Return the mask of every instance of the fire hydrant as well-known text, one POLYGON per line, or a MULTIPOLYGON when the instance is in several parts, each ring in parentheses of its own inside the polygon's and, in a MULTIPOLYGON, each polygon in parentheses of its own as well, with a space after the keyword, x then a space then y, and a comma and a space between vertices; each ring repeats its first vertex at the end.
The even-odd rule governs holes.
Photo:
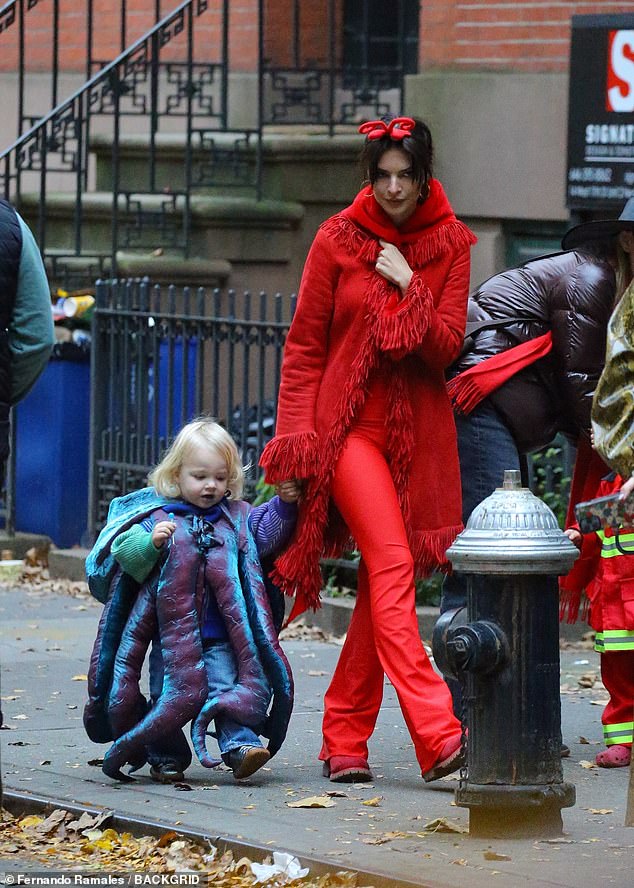
POLYGON ((455 804, 469 808, 469 829, 471 835, 516 837, 562 835, 561 809, 575 804, 575 786, 562 782, 558 596, 557 575, 567 573, 577 557, 577 549, 559 528, 553 512, 526 488, 522 488, 519 471, 505 471, 503 485, 473 510, 465 529, 446 552, 454 570, 467 574, 467 607, 443 613, 436 626, 432 643, 436 663, 446 677, 459 679, 463 687, 466 715, 467 770, 461 773, 455 804))

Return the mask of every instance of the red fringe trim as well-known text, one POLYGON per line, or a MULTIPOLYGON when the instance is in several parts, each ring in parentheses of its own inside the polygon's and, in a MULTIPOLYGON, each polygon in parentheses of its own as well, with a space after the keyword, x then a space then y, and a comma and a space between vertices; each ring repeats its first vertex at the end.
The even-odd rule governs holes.
POLYGON ((414 561, 416 579, 423 579, 430 575, 434 570, 440 570, 447 573, 451 572, 451 564, 447 558, 446 553, 458 534, 464 529, 462 524, 437 529, 417 532, 410 544, 414 561))
POLYGON ((378 257, 381 247, 378 240, 361 230, 358 226, 342 215, 335 215, 323 223, 320 227, 324 232, 330 236, 351 255, 356 256, 367 262, 374 264, 378 257))
POLYGON ((401 365, 397 365, 392 368, 393 378, 393 386, 389 395, 388 410, 388 427, 391 433, 388 440, 388 448, 390 463, 390 468, 402 511, 405 527, 410 527, 411 517, 410 490, 409 479, 414 447, 414 429, 412 408, 406 390, 406 385, 401 365))
POLYGON ((452 402, 453 408, 462 414, 469 414, 480 402, 484 396, 478 383, 470 379, 462 380, 460 375, 456 376, 447 383, 447 392, 452 402))
POLYGON ((392 310, 388 305, 394 294, 394 286, 389 284, 383 277, 374 274, 365 299, 369 313, 367 320, 378 348, 382 351, 401 350, 405 353, 409 353, 419 346, 429 326, 432 304, 432 296, 430 290, 422 281, 420 277, 416 276, 405 297, 401 299, 396 310, 392 310))
POLYGON ((581 591, 575 590, 560 590, 560 601, 559 618, 560 622, 565 622, 569 624, 574 624, 579 618, 587 623, 591 601, 581 591))
POLYGON ((266 479, 268 483, 278 483, 291 478, 299 478, 303 479, 313 477, 317 472, 319 462, 318 439, 316 432, 300 432, 295 434, 281 435, 271 440, 265 447, 260 460, 260 464, 265 470, 266 479))
POLYGON ((453 250, 459 251, 467 248, 477 243, 477 238, 465 224, 456 219, 440 226, 428 235, 422 237, 414 243, 403 247, 403 252, 413 265, 420 266, 453 250))
MULTIPOLYGON (((415 266, 420 266, 453 250, 460 250, 468 248, 477 242, 477 238, 464 223, 454 218, 453 221, 441 224, 427 234, 423 234, 412 244, 403 244, 402 249, 403 253, 415 266)), ((350 254, 372 263, 376 262, 381 248, 377 240, 363 231, 353 222, 339 213, 321 224, 321 229, 330 236, 350 254)))

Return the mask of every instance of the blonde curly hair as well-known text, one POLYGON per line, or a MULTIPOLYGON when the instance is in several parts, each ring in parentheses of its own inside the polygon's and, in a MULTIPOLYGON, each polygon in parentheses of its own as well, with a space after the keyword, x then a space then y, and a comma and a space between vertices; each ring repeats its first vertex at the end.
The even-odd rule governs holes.
POLYGON ((245 472, 249 467, 243 466, 236 443, 226 430, 212 418, 203 416, 192 421, 182 428, 163 456, 160 462, 148 476, 148 483, 161 495, 174 498, 182 495, 177 479, 184 461, 195 446, 206 446, 220 456, 226 464, 228 472, 228 492, 232 499, 240 499, 243 493, 245 472))

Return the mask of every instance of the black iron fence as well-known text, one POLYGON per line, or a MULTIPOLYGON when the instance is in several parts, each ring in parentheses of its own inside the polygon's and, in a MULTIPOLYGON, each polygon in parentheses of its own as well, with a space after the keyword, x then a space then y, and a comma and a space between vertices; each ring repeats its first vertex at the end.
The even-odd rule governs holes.
POLYGON ((241 449, 244 462, 252 464, 244 495, 252 497, 257 480, 259 455, 273 431, 275 404, 279 383, 283 346, 296 298, 258 293, 153 286, 146 280, 97 282, 91 358, 91 438, 89 511, 89 537, 103 525, 111 498, 144 485, 148 470, 157 463, 166 446, 183 424, 201 413, 212 415, 228 428, 241 449))

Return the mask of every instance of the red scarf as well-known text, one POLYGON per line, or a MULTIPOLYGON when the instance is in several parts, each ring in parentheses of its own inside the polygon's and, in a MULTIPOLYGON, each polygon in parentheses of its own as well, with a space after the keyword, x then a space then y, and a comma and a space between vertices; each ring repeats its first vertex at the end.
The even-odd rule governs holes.
POLYGON ((413 214, 401 227, 397 228, 389 217, 374 198, 372 186, 367 186, 358 193, 352 204, 342 211, 339 215, 349 219, 373 235, 399 247, 416 242, 424 235, 432 232, 436 226, 457 220, 442 186, 437 180, 433 179, 430 182, 430 195, 422 204, 418 204, 413 214))
POLYGON ((492 356, 455 377, 447 384, 447 389, 455 409, 464 414, 470 413, 483 399, 522 369, 548 354, 552 348, 552 334, 550 332, 492 356))

